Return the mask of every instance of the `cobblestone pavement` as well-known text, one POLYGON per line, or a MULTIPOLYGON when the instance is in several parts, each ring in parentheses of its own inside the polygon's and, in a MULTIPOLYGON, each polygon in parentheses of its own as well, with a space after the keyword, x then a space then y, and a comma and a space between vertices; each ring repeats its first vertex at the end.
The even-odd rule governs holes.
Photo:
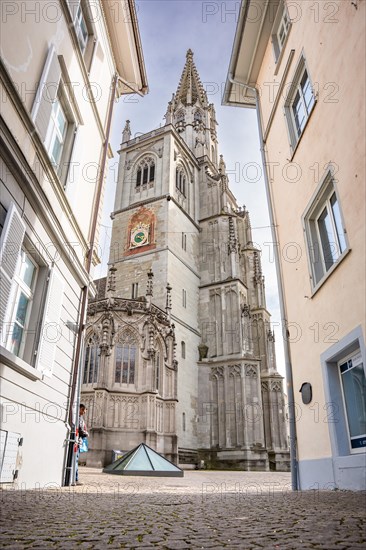
POLYGON ((296 493, 290 492, 290 477, 288 473, 220 472, 185 472, 184 478, 163 478, 129 477, 102 474, 99 470, 81 468, 80 473, 84 485, 70 488, 45 487, 38 490, 4 490, 0 493, 2 524, 1 547, 8 549, 40 548, 91 549, 113 548, 214 549, 316 549, 333 550, 366 548, 365 524, 366 494, 358 492, 319 490, 296 493))

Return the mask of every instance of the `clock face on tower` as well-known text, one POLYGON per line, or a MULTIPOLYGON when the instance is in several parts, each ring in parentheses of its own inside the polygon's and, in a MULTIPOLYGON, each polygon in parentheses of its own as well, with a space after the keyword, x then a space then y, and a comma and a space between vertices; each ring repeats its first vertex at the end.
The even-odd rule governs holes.
POLYGON ((138 225, 134 227, 131 231, 130 240, 130 248, 135 248, 143 246, 149 243, 149 233, 150 225, 146 224, 139 223, 138 225))

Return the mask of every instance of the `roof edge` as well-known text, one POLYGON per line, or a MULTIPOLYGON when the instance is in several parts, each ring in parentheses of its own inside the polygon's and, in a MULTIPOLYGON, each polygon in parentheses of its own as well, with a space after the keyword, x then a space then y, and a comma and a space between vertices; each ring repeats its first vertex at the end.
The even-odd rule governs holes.
POLYGON ((222 100, 222 105, 227 106, 237 106, 255 108, 255 99, 248 90, 243 90, 239 93, 234 88, 233 80, 240 84, 254 88, 258 77, 260 67, 267 45, 272 25, 269 15, 269 7, 273 8, 276 3, 277 8, 281 0, 242 0, 232 50, 226 82, 222 100), (249 11, 252 6, 256 8, 256 17, 250 17, 249 11))

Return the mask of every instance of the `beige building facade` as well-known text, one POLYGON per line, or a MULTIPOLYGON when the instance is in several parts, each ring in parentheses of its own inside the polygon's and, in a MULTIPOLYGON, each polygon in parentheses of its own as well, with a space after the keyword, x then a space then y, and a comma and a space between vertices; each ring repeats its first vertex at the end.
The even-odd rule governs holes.
MULTIPOLYGON (((274 337, 266 304, 260 253, 253 244, 249 214, 245 208, 239 207, 230 189, 224 161, 218 150, 215 109, 209 102, 195 65, 192 51, 188 50, 185 63, 177 90, 168 106, 163 127, 131 139, 131 129, 128 120, 123 132, 113 223, 110 263, 115 269, 115 299, 130 307, 130 317, 112 312, 114 323, 119 323, 122 334, 121 344, 126 356, 124 367, 125 380, 121 383, 118 355, 111 338, 112 350, 105 368, 109 378, 105 392, 103 425, 94 426, 93 415, 88 420, 92 433, 87 463, 107 460, 114 446, 125 451, 142 442, 156 441, 156 450, 172 456, 172 434, 175 438, 174 458, 182 467, 195 467, 202 460, 211 468, 234 468, 250 470, 288 469, 288 453, 282 380, 276 368, 274 337), (174 331, 173 364, 163 326, 147 318, 146 299, 171 320, 174 331), (109 400, 116 396, 125 403, 132 398, 136 404, 135 427, 127 427, 124 413, 109 400), (136 371, 132 382, 128 381, 130 360, 128 343, 124 344, 123 330, 131 331, 135 325, 134 364, 136 371), (151 351, 147 353, 143 326, 151 326, 151 351), (150 271, 153 275, 153 295, 144 293, 150 271), (168 376, 174 377, 177 389, 166 392, 168 376), (152 406, 146 417, 145 399, 151 400, 152 406), (174 431, 169 418, 174 411, 174 431), (155 372, 162 372, 157 385, 155 372)), ((94 378, 83 378, 82 399, 96 404, 101 390, 94 378)), ((105 293, 97 304, 107 315, 105 293)), ((95 315, 91 315, 93 304, 89 308, 88 322, 95 328, 95 315)), ((90 369, 87 355, 85 368, 90 369)))
POLYGON ((83 306, 96 291, 92 283, 93 268, 99 261, 97 250, 100 210, 103 202, 105 167, 110 155, 109 134, 113 102, 123 93, 146 93, 147 85, 134 4, 130 0, 114 2, 114 9, 121 11, 118 18, 108 2, 81 0, 62 0, 51 2, 2 2, 0 79, 1 83, 1 209, 0 214, 1 236, 1 457, 1 483, 15 483, 24 488, 42 487, 49 483, 64 484, 69 441, 75 417, 79 359, 84 321, 83 306))
POLYGON ((297 486, 301 489, 332 487, 343 489, 365 489, 366 454, 365 307, 365 107, 365 2, 267 2, 244 0, 241 7, 224 96, 224 104, 257 109, 265 178, 272 218, 272 231, 282 295, 282 316, 286 327, 287 369, 294 401, 292 442, 297 456, 294 465, 297 486))

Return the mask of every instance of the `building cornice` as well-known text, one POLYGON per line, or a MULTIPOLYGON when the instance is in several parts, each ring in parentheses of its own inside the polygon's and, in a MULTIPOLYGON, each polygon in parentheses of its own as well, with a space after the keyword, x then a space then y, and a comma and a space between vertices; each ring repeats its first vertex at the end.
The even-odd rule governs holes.
POLYGON ((185 322, 180 318, 172 314, 171 316, 172 320, 173 320, 178 323, 182 326, 189 330, 191 332, 200 337, 201 337, 201 333, 196 329, 191 326, 185 322))
POLYGON ((180 209, 195 227, 199 232, 200 228, 198 223, 193 220, 193 219, 179 203, 172 195, 168 194, 164 194, 157 197, 154 197, 133 203, 129 206, 112 212, 110 216, 112 220, 118 215, 122 213, 134 210, 146 205, 163 200, 172 201, 175 205, 179 207, 180 209))
POLYGON ((140 146, 142 142, 147 142, 152 141, 156 141, 156 137, 172 134, 177 142, 183 149, 185 154, 187 155, 198 170, 201 170, 201 164, 195 156, 184 140, 176 130, 172 124, 168 124, 162 127, 157 128, 146 133, 135 137, 123 143, 120 148, 117 152, 119 154, 133 148, 134 146, 139 145, 140 146))
POLYGON ((210 283, 204 284, 199 286, 200 289, 207 288, 213 288, 217 286, 221 288, 226 285, 233 283, 238 283, 245 287, 247 289, 248 289, 247 285, 241 279, 237 278, 231 278, 229 279, 221 280, 210 283))

